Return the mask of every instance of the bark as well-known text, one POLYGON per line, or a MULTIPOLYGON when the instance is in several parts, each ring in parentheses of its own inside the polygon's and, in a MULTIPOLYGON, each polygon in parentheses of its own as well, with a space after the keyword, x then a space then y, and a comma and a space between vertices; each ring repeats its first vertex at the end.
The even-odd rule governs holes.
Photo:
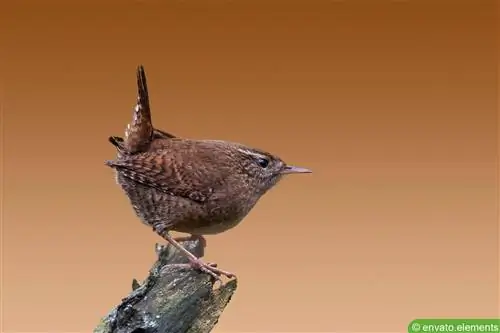
MULTIPOLYGON (((122 300, 120 304, 104 317, 94 331, 96 333, 205 333, 210 332, 217 323, 220 316, 229 302, 237 287, 237 280, 231 280, 218 288, 214 290, 214 281, 210 276, 193 269, 188 269, 171 265, 189 262, 185 256, 170 245, 166 246, 156 245, 158 259, 153 265, 147 278, 141 283, 134 279, 132 283, 132 292, 122 300)), ((180 243, 187 249, 198 257, 202 257, 204 250, 202 242, 198 240, 190 240, 180 243)))

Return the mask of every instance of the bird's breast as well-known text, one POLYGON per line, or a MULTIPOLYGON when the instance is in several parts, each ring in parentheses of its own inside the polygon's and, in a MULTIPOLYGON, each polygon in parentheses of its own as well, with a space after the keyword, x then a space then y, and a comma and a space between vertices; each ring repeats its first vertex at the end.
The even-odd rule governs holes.
POLYGON ((145 186, 128 179, 118 172, 116 176, 117 180, 127 195, 138 217, 147 225, 163 225, 166 229, 198 235, 218 234, 235 227, 244 219, 257 202, 259 197, 253 193, 246 192, 216 193, 206 201, 201 203, 194 202, 186 198, 173 196, 145 186))
POLYGON ((177 224, 173 229, 177 231, 190 233, 196 235, 201 235, 218 234, 233 228, 239 224, 248 214, 255 204, 257 202, 253 200, 228 200, 210 200, 204 204, 203 215, 196 218, 188 222, 177 224))

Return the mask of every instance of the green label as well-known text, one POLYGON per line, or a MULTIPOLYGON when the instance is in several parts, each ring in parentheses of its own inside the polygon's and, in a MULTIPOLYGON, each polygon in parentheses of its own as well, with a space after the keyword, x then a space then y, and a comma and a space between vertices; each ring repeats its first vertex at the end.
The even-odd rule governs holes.
POLYGON ((496 318, 494 319, 418 319, 414 320, 408 325, 408 333, 423 333, 446 332, 487 332, 500 333, 500 318, 496 318))

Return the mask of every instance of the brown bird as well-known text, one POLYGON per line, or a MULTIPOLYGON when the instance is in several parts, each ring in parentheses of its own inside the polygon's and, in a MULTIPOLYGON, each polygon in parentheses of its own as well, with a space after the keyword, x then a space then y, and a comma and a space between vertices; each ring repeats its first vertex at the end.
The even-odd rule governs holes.
POLYGON ((279 157, 259 149, 248 147, 238 143, 219 140, 198 140, 176 137, 166 132, 155 130, 152 125, 149 104, 144 98, 147 94, 144 70, 141 65, 138 69, 139 87, 139 96, 132 123, 127 128, 124 139, 110 139, 119 152, 116 160, 105 163, 116 171, 117 181, 128 197, 137 215, 142 221, 189 258, 190 266, 210 274, 218 280, 222 274, 230 278, 235 274, 216 268, 216 264, 207 264, 182 247, 168 232, 173 231, 188 233, 196 237, 204 235, 221 233, 236 226, 250 211, 264 194, 274 186, 286 175, 296 173, 311 173, 308 169, 288 165, 279 157))

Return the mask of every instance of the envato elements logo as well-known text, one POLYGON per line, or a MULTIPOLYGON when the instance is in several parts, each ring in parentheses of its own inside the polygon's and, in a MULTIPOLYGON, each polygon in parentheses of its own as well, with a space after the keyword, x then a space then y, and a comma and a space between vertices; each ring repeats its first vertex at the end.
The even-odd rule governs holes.
POLYGON ((477 332, 494 333, 500 333, 500 318, 494 319, 417 319, 411 322, 408 327, 408 333, 426 333, 449 332, 460 332, 473 333, 477 332))

